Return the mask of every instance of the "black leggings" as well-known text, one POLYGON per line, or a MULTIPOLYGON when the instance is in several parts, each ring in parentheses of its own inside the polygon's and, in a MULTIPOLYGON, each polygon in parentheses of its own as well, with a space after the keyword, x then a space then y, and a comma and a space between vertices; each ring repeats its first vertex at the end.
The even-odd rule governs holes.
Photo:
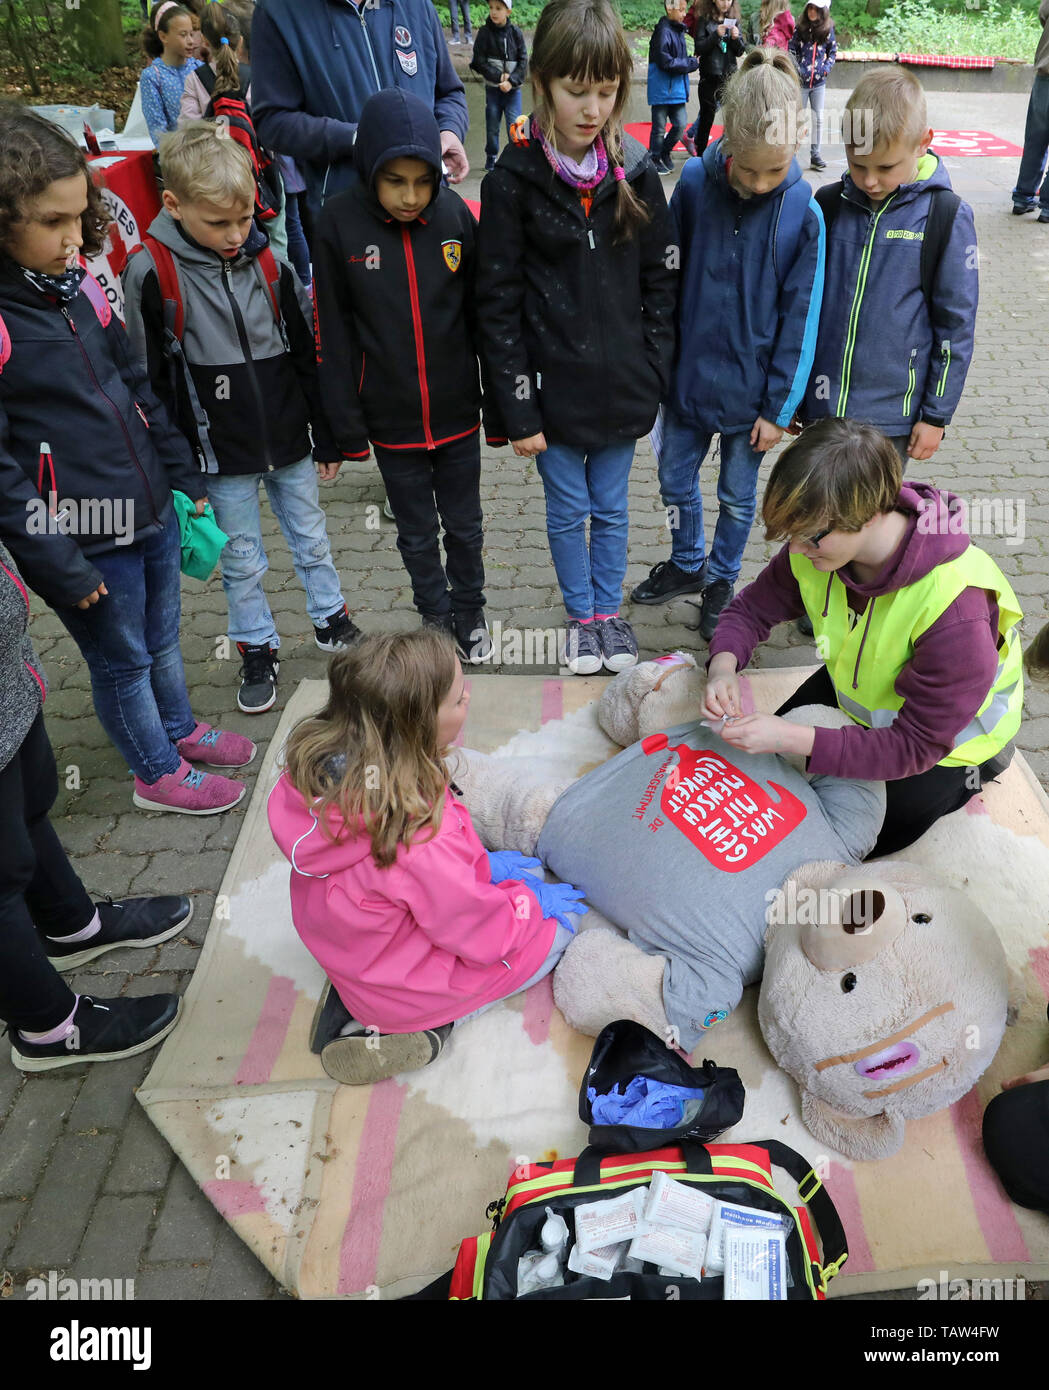
POLYGON ((983 1141, 987 1158, 996 1171, 1011 1201, 1019 1205, 1049 1214, 1049 1081, 1038 1081, 1002 1092, 988 1104, 983 1121, 983 1141))
MULTIPOLYGON (((978 793, 984 782, 996 778, 1011 762, 1014 750, 1011 743, 997 755, 980 766, 975 777, 972 768, 936 766, 921 774, 886 782, 886 814, 878 841, 867 857, 872 858, 895 854, 913 843, 940 818, 964 805, 978 793)), ((826 667, 821 667, 776 712, 779 716, 806 705, 825 705, 837 707, 833 686, 826 667)))
POLYGON ((47 816, 57 794, 57 771, 41 711, 11 761, 0 773, 0 1019, 15 1028, 41 1033, 59 1025, 73 1010, 75 996, 46 955, 43 937, 75 934, 88 925, 96 909, 69 861, 47 816))

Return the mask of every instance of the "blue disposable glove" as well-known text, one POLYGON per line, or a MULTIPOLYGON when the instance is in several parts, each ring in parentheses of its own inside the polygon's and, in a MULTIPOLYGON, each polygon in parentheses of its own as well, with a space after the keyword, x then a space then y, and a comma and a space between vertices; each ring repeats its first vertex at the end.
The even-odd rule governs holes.
POLYGON ((528 857, 513 850, 491 852, 487 851, 491 869, 491 880, 493 884, 508 880, 521 879, 527 869, 541 868, 541 861, 537 858, 528 857))
POLYGON ((527 872, 520 877, 533 893, 539 902, 544 918, 556 920, 574 935, 576 927, 568 914, 580 916, 588 912, 589 908, 582 901, 584 894, 583 890, 563 882, 546 882, 527 872))

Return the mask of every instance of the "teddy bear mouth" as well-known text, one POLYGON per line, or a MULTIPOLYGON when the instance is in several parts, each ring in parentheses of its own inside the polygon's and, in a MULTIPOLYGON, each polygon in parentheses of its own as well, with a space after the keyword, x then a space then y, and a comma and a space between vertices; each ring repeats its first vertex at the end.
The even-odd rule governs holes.
POLYGON ((856 1073, 866 1079, 882 1079, 886 1077, 894 1078, 909 1072, 920 1060, 921 1055, 919 1050, 913 1043, 904 1041, 855 1063, 856 1073))

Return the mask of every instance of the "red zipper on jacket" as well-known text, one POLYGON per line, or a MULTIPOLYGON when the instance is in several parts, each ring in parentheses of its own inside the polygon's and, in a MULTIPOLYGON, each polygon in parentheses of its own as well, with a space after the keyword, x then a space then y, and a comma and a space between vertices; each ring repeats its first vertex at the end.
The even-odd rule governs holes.
POLYGON ((125 439, 129 453, 142 478, 146 494, 152 505, 154 523, 159 524, 159 520, 150 486, 144 470, 138 458, 125 421, 116 405, 101 386, 89 355, 84 346, 75 324, 66 306, 62 305, 59 310, 67 322, 76 340, 97 390, 110 407, 118 422, 125 439))
MULTIPOLYGON (((19 590, 26 605, 27 617, 31 615, 30 605, 27 592, 24 586, 17 576, 0 561, 0 567, 9 577, 19 590)), ((40 687, 42 702, 46 701, 46 691, 42 679, 30 664, 23 659, 23 663, 40 687)))
POLYGON ((53 463, 53 458, 49 446, 45 449, 42 441, 40 452, 38 475, 38 491, 43 497, 44 468, 45 459, 49 469, 51 484, 51 490, 57 498, 57 486, 53 463))
POLYGON ((417 281, 408 225, 403 225, 402 230, 402 241, 406 260, 420 390, 424 433, 427 450, 436 448, 431 432, 429 406, 429 398, 423 337, 417 281))

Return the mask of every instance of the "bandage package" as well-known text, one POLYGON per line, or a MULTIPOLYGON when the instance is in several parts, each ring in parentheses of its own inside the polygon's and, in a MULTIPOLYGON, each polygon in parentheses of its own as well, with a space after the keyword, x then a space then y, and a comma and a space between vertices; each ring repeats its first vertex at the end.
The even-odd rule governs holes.
POLYGON ((786 1230, 782 1216, 759 1209, 716 1200, 706 1255, 705 1265, 707 1273, 722 1273, 725 1269, 724 1246, 724 1236, 726 1224, 738 1228, 777 1232, 785 1236, 786 1230))
POLYGON ((672 1179, 664 1171, 657 1171, 653 1174, 644 1213, 645 1223, 682 1228, 707 1235, 710 1231, 716 1200, 698 1189, 672 1179))
POLYGON ((739 1226, 727 1222, 723 1228, 724 1276, 724 1299, 729 1300, 785 1300, 787 1296, 787 1270, 786 1241, 783 1231, 739 1226))
POLYGON ((687 1276, 699 1280, 702 1276, 707 1237, 699 1232, 677 1227, 649 1226, 645 1228, 629 1245, 629 1254, 631 1258, 656 1264, 662 1273, 687 1276))
POLYGON ((643 1189, 635 1189, 618 1197, 579 1206, 575 1210, 575 1222, 576 1248, 583 1254, 631 1240, 638 1233, 640 1217, 647 1195, 643 1189))

